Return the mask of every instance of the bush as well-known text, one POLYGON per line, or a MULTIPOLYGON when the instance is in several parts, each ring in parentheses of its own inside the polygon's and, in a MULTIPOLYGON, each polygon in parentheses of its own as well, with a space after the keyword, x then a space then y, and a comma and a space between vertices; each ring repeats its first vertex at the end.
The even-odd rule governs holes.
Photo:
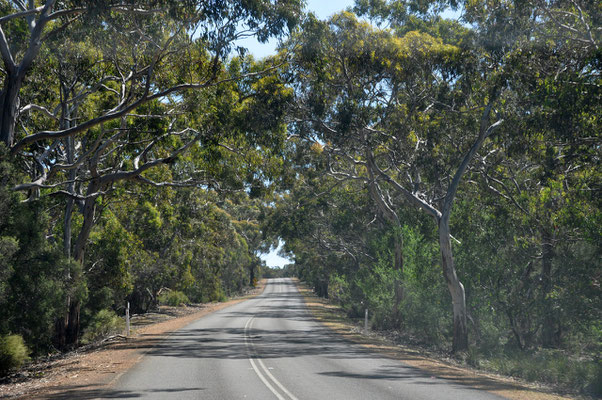
POLYGON ((492 354, 482 355, 483 358, 479 360, 481 365, 486 369, 505 375, 521 378, 531 382, 543 382, 564 389, 597 395, 600 394, 599 380, 601 371, 600 366, 596 361, 572 357, 562 350, 543 349, 526 352, 506 352, 502 354, 492 354))
POLYGON ((185 304, 190 302, 187 296, 183 292, 179 291, 169 291, 161 293, 158 297, 158 300, 161 305, 178 306, 185 304))
POLYGON ((19 368, 29 359, 28 355, 29 351, 24 342, 23 338, 19 335, 2 335, 0 338, 0 375, 3 375, 12 369, 19 368))
POLYGON ((110 335, 123 332, 125 326, 125 322, 123 319, 116 315, 114 311, 107 309, 103 309, 98 312, 91 320, 82 337, 82 343, 89 343, 101 339, 110 335))

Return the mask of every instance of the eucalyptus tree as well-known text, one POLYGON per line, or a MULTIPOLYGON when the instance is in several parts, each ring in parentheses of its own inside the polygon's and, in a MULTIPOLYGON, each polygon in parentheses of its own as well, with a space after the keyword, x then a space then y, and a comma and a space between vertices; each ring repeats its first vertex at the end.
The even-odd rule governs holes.
MULTIPOLYGON (((571 203, 580 204, 596 218, 597 212, 584 199, 583 193, 595 192, 592 177, 597 175, 596 135, 600 94, 599 54, 601 9, 598 3, 578 0, 562 1, 533 1, 521 2, 511 1, 492 2, 438 2, 358 1, 356 10, 378 22, 386 23, 401 35, 413 29, 451 33, 448 28, 442 31, 438 15, 444 7, 461 7, 461 18, 472 30, 472 40, 482 60, 500 72, 490 75, 491 84, 503 90, 501 100, 494 104, 506 120, 495 139, 485 144, 486 148, 475 160, 476 167, 470 177, 483 185, 483 189, 500 197, 500 208, 513 208, 521 217, 531 242, 536 250, 519 274, 526 282, 515 283, 508 300, 509 320, 520 347, 528 347, 540 330, 543 345, 557 347, 562 330, 558 310, 562 309, 554 299, 554 275, 559 277, 563 274, 554 270, 556 246, 564 246, 586 232, 560 222, 566 214, 579 215, 571 203), (529 296, 539 292, 537 306, 528 311, 530 322, 518 323, 521 306, 534 303, 528 299, 516 308, 520 291, 529 296), (540 267, 538 279, 530 279, 540 267), (536 313, 543 316, 537 323, 536 313), (529 281, 540 284, 527 285, 529 281)), ((472 61, 468 58, 465 62, 466 66, 472 61)))
POLYGON ((557 251, 590 235, 572 223, 580 219, 574 205, 579 204, 596 218, 597 212, 583 195, 596 190, 591 177, 597 175, 598 152, 596 148, 600 96, 599 47, 602 31, 599 27, 602 13, 599 4, 580 0, 560 1, 534 1, 525 2, 501 1, 495 7, 485 2, 464 3, 463 19, 471 25, 477 34, 478 42, 494 63, 503 66, 508 95, 501 107, 508 121, 501 132, 487 159, 479 160, 484 187, 519 214, 530 233, 525 235, 537 251, 522 272, 526 277, 539 272, 538 284, 528 288, 520 283, 526 292, 538 293, 537 307, 530 311, 531 331, 524 335, 532 340, 518 340, 520 347, 527 347, 539 336, 544 347, 558 346, 563 329, 559 312, 562 308, 554 298, 555 276, 560 279, 563 274, 554 266, 558 261, 557 251), (568 212, 576 218, 570 223, 564 218, 568 212))
MULTIPOLYGON (((262 41, 280 35, 293 26, 300 13, 300 2, 293 0, 274 4, 268 1, 238 2, 171 1, 101 2, 47 0, 42 2, 16 0, 2 3, 3 15, 0 19, 0 48, 4 66, 2 72, 4 83, 0 97, 2 108, 0 120, 2 142, 29 172, 30 180, 14 186, 14 190, 29 191, 32 202, 40 195, 66 198, 64 240, 65 253, 82 263, 87 242, 97 217, 97 208, 103 198, 109 197, 118 182, 135 181, 157 186, 184 185, 210 185, 218 180, 203 171, 181 168, 180 182, 151 180, 146 173, 160 165, 170 165, 194 146, 214 145, 220 142, 221 125, 203 126, 207 119, 217 119, 209 107, 212 100, 232 89, 222 91, 221 86, 264 75, 271 66, 251 72, 225 70, 224 61, 234 48, 233 42, 240 37, 255 35, 262 41), (74 203, 78 205, 84 219, 75 240, 71 245, 71 215, 74 203), (193 91, 203 93, 196 104, 191 103, 193 91), (203 110, 196 113, 204 117, 189 116, 197 107, 203 110)), ((78 334, 79 303, 70 303, 63 334, 59 331, 59 345, 76 342, 78 334)))
MULTIPOLYGON (((600 173, 598 144, 600 113, 598 105, 602 96, 599 72, 596 67, 597 52, 589 43, 569 40, 551 41, 547 39, 555 24, 546 33, 545 26, 538 26, 539 35, 543 35, 537 43, 512 57, 511 84, 513 95, 506 103, 507 115, 510 122, 501 133, 503 140, 489 159, 480 163, 482 184, 484 189, 499 197, 500 207, 513 210, 526 227, 521 239, 533 246, 532 262, 522 272, 528 280, 531 275, 537 276, 530 288, 523 284, 524 292, 537 293, 537 300, 527 313, 531 332, 517 333, 519 345, 524 348, 539 343, 547 347, 561 346, 563 334, 571 329, 566 327, 573 316, 580 315, 587 319, 585 301, 580 312, 574 312, 569 316, 563 313, 577 304, 574 298, 560 296, 556 288, 572 286, 566 281, 566 270, 573 269, 576 278, 589 268, 594 274, 595 264, 587 260, 586 254, 597 248, 592 239, 591 225, 585 220, 598 220, 600 214, 594 198, 599 190, 596 180, 600 173), (574 258, 582 261, 568 263, 562 253, 573 252, 574 258), (531 339, 524 341, 519 336, 531 339)), ((582 289, 583 295, 590 290, 582 289)), ((508 312, 519 311, 520 307, 508 312)))
POLYGON ((464 287, 458 277, 452 254, 450 220, 454 201, 462 178, 484 142, 503 121, 493 109, 502 91, 497 69, 479 65, 479 58, 474 49, 446 43, 462 38, 465 44, 471 42, 471 32, 457 24, 443 22, 450 36, 438 38, 414 30, 398 36, 387 30, 376 29, 356 19, 352 14, 344 13, 333 17, 327 25, 310 20, 303 35, 294 66, 298 74, 297 89, 300 105, 299 130, 324 143, 330 155, 330 171, 333 175, 363 181, 376 204, 393 222, 400 198, 410 206, 433 217, 438 227, 442 269, 452 300, 454 334, 453 349, 458 352, 468 347, 468 330, 464 287))
POLYGON ((277 199, 275 207, 269 211, 264 226, 264 232, 277 236, 285 241, 283 251, 294 256, 296 268, 302 279, 313 285, 318 295, 324 297, 331 297, 332 293, 330 284, 338 277, 346 277, 349 283, 353 282, 359 271, 375 259, 368 250, 370 234, 382 227, 375 216, 375 210, 361 184, 354 181, 343 181, 327 176, 306 171, 296 182, 291 190, 277 199))
POLYGON ((18 124, 20 90, 26 77, 37 60, 42 47, 57 35, 80 23, 100 29, 105 36, 121 34, 123 39, 129 39, 129 49, 126 53, 146 52, 147 57, 125 68, 118 82, 132 88, 139 85, 138 92, 116 102, 113 107, 83 124, 57 131, 42 131, 25 139, 21 138, 14 151, 39 140, 70 136, 106 121, 121 117, 143 103, 181 90, 202 88, 215 81, 215 76, 210 74, 200 81, 181 83, 168 88, 152 87, 155 82, 154 69, 167 54, 182 49, 181 44, 182 37, 200 37, 206 40, 207 47, 212 53, 214 66, 231 51, 235 39, 256 35, 260 41, 265 41, 271 36, 279 36, 285 29, 293 26, 300 13, 300 2, 292 0, 274 4, 260 0, 242 4, 232 1, 213 3, 201 1, 141 0, 125 4, 121 2, 103 2, 79 0, 67 1, 46 0, 40 5, 35 1, 14 0, 2 2, 3 15, 0 19, 0 52, 4 65, 4 85, 0 97, 2 108, 1 127, 1 138, 8 148, 15 145, 15 128, 18 124), (169 26, 169 20, 174 22, 169 26))

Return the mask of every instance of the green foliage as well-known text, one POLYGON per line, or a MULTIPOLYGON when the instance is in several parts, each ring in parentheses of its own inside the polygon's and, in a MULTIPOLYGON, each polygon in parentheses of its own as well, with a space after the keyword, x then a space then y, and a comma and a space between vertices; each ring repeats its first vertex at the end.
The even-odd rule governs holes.
POLYGON ((23 339, 20 335, 11 335, 0 335, 0 377, 11 370, 20 368, 25 362, 29 360, 29 351, 23 339))
MULTIPOLYGON (((88 259, 88 271, 86 275, 92 295, 96 297, 96 293, 103 293, 100 297, 104 296, 110 290, 114 304, 121 306, 125 298, 132 290, 132 277, 128 266, 133 264, 137 251, 136 247, 139 243, 139 239, 125 229, 116 216, 109 210, 103 217, 100 224, 93 231, 90 236, 88 259)), ((93 307, 92 314, 108 306, 101 306, 101 299, 93 299, 89 304, 93 307)))
POLYGON ((159 304, 164 305, 175 306, 173 307, 185 305, 190 302, 187 296, 183 292, 175 290, 168 290, 170 291, 165 291, 158 296, 159 304))
POLYGON ((0 256, 0 334, 15 332, 21 335, 34 353, 46 351, 51 348, 55 320, 64 306, 64 297, 67 292, 81 299, 86 297, 85 283, 81 278, 81 267, 63 257, 57 244, 46 240, 46 233, 50 230, 51 222, 43 202, 31 203, 22 203, 20 195, 10 190, 10 185, 19 177, 10 158, 4 152, 4 146, 0 144, 0 186, 0 256), (66 277, 70 273, 75 283, 72 287, 66 277))
MULTIPOLYGON (((17 112, 16 139, 87 122, 112 110, 128 110, 128 116, 91 125, 74 135, 28 144, 13 155, 0 143, 0 334, 18 333, 36 355, 50 351, 55 322, 65 316, 67 301, 81 305, 82 327, 88 342, 120 329, 120 319, 111 310, 121 311, 129 301, 133 312, 145 312, 162 303, 223 301, 260 277, 298 275, 357 319, 368 307, 374 329, 396 329, 405 339, 447 349, 452 332, 449 296, 441 271, 435 226, 406 203, 408 196, 390 181, 395 178, 420 200, 439 208, 454 172, 484 125, 504 121, 477 151, 459 187, 450 221, 458 275, 466 290, 471 344, 466 361, 508 374, 600 394, 600 361, 590 356, 600 354, 601 265, 600 156, 600 35, 588 27, 599 26, 599 4, 583 1, 577 14, 568 1, 549 3, 416 0, 409 1, 359 0, 354 10, 378 23, 377 27, 347 11, 322 22, 310 15, 280 55, 256 63, 242 48, 236 58, 229 54, 241 26, 257 33, 260 42, 292 30, 300 16, 300 1, 199 2, 143 1, 139 5, 164 10, 156 13, 122 14, 95 0, 85 4, 87 12, 67 25, 54 20, 44 29, 39 55, 22 83, 18 104, 40 106, 17 112), (281 238, 295 263, 279 271, 262 268, 256 254, 281 238), (77 263, 64 239, 67 204, 74 205, 71 241, 84 240, 77 263), (201 88, 153 98, 156 92, 193 82, 201 88), (442 20, 440 13, 447 7, 462 8, 464 21, 442 20), (43 177, 42 188, 15 192, 14 186, 43 177), (398 219, 392 223, 375 200, 375 190, 398 219), (131 76, 121 93, 120 71, 149 71, 131 76), (395 246, 403 240, 403 269, 396 262, 395 246), (191 24, 197 25, 198 38, 185 38, 191 24), (482 114, 491 104, 494 114, 482 114), (42 110, 58 110, 52 117, 42 110), (81 209, 93 210, 84 218, 81 209)), ((2 28, 17 61, 32 41, 26 18, 8 18, 2 28)), ((15 13, 12 2, 0 3, 1 15, 15 13)), ((58 2, 56 7, 70 7, 74 2, 58 2)))
POLYGON ((477 355, 481 367, 500 374, 524 379, 530 382, 541 382, 558 387, 567 388, 574 391, 596 395, 600 395, 600 363, 592 360, 577 359, 572 355, 563 351, 553 350, 542 350, 533 352, 509 352, 498 354, 488 354, 483 358, 481 354, 477 355))
POLYGON ((114 334, 122 333, 125 328, 125 322, 122 317, 117 316, 113 310, 107 309, 103 309, 94 315, 86 328, 82 337, 82 343, 89 343, 97 341, 114 334))

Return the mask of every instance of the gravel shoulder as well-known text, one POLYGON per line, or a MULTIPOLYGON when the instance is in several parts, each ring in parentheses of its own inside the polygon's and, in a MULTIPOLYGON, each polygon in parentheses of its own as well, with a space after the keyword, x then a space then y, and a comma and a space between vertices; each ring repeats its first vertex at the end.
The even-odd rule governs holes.
POLYGON ((206 315, 233 305, 261 294, 265 287, 265 279, 254 289, 245 295, 222 303, 212 303, 186 307, 162 307, 159 313, 152 313, 132 318, 132 334, 128 337, 117 337, 110 341, 80 348, 75 351, 45 360, 39 360, 30 364, 17 373, 0 382, 0 398, 21 399, 89 399, 96 398, 98 393, 110 386, 124 373, 135 365, 149 350, 171 333, 189 324, 206 315))
POLYGON ((298 288, 305 300, 306 304, 313 316, 325 326, 348 340, 386 356, 422 370, 433 376, 479 389, 513 400, 560 400, 573 399, 582 397, 566 397, 552 392, 549 388, 531 385, 514 379, 484 372, 458 365, 451 359, 440 359, 434 354, 429 354, 420 349, 407 347, 397 344, 375 332, 370 332, 366 335, 356 323, 346 317, 340 308, 317 296, 307 287, 295 280, 298 288))

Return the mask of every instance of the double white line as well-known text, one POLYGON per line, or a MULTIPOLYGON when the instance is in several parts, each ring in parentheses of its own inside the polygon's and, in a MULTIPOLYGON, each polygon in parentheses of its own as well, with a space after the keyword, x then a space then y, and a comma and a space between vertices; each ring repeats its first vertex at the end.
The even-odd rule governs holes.
POLYGON ((288 391, 270 372, 263 362, 257 355, 253 343, 249 341, 248 331, 256 317, 251 317, 246 323, 244 329, 244 337, 245 343, 249 352, 249 360, 253 369, 260 379, 271 392, 280 400, 298 400, 298 398, 288 391), (281 392, 276 389, 274 385, 278 387, 281 392))

